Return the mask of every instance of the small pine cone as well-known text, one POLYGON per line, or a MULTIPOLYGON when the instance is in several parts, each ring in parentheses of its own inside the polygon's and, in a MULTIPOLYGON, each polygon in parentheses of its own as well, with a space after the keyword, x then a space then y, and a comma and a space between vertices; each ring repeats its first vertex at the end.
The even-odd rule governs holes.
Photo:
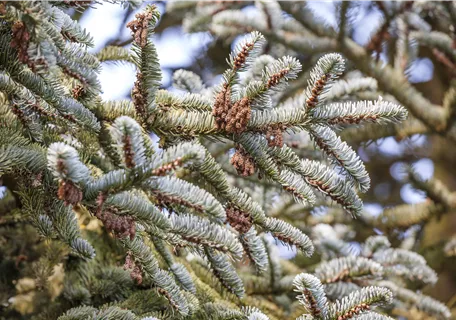
POLYGON ((240 233, 245 233, 249 231, 253 223, 251 215, 249 213, 245 212, 233 207, 227 207, 226 210, 227 221, 234 229, 240 233))
POLYGON ((231 107, 231 93, 228 86, 225 84, 222 90, 218 94, 215 99, 215 103, 214 104, 212 113, 215 118, 216 125, 217 129, 225 129, 227 121, 227 116, 231 107))
POLYGON ((227 118, 231 121, 227 122, 226 131, 232 133, 241 133, 245 131, 251 116, 250 100, 246 97, 238 101, 237 101, 229 111, 227 118))
POLYGON ((135 265, 135 262, 134 262, 130 252, 128 252, 126 257, 125 260, 124 267, 123 265, 124 270, 126 270, 133 269, 135 265))
POLYGON ((35 188, 42 186, 43 180, 43 176, 42 172, 40 172, 34 176, 31 185, 34 189, 35 188))
POLYGON ((137 79, 134 84, 131 95, 132 97, 133 103, 137 112, 140 116, 145 117, 146 115, 147 93, 142 91, 143 83, 143 76, 141 72, 138 72, 136 76, 137 79))
POLYGON ((130 21, 125 27, 130 28, 135 42, 142 48, 146 46, 147 42, 148 30, 147 30, 149 22, 153 17, 153 12, 149 11, 145 13, 139 13, 135 15, 135 20, 130 21))
POLYGON ((283 131, 287 128, 284 126, 279 124, 275 124, 275 125, 268 126, 266 130, 266 138, 268 141, 268 146, 271 147, 282 147, 283 145, 283 131))
POLYGON ((128 252, 125 261, 123 268, 125 270, 130 270, 130 278, 138 284, 141 284, 143 279, 141 267, 135 262, 133 256, 132 258, 131 252, 128 252))
POLYGON ((230 162, 237 171, 238 174, 242 176, 250 176, 254 174, 255 172, 255 163, 253 157, 252 157, 242 148, 237 147, 236 151, 230 160, 230 162))
POLYGON ((72 89, 72 95, 74 99, 79 100, 79 98, 81 98, 85 92, 85 90, 83 86, 79 85, 72 89))
POLYGON ((142 272, 140 267, 137 265, 135 265, 135 266, 131 272, 130 273, 131 279, 135 281, 136 281, 137 284, 141 284, 143 280, 142 272))
POLYGON ((59 183, 58 193, 58 197, 60 200, 64 200, 65 205, 75 205, 82 201, 82 192, 72 181, 68 181, 62 180, 59 183))
POLYGON ((28 63, 29 59, 28 52, 27 53, 30 38, 30 34, 27 29, 26 25, 21 21, 14 21, 12 28, 12 39, 10 43, 10 47, 17 49, 18 53, 18 59, 24 63, 28 63))
POLYGON ((132 240, 135 236, 136 230, 135 220, 129 216, 121 216, 117 215, 117 209, 112 207, 104 210, 98 209, 95 215, 99 219, 103 222, 103 224, 108 232, 112 232, 114 236, 120 238, 124 238, 128 237, 132 240))

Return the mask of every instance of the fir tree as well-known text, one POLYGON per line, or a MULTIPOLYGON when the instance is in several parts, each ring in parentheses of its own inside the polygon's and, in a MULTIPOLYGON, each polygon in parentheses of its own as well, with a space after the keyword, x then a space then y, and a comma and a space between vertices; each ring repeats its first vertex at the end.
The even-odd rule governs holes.
MULTIPOLYGON (((197 74, 188 70, 175 71, 172 84, 185 93, 161 89, 161 69, 153 37, 161 18, 157 6, 122 2, 128 12, 137 11, 133 20, 124 25, 131 31, 131 49, 109 45, 93 55, 87 49, 94 45, 92 37, 68 13, 71 6, 81 13, 92 1, 34 2, 0 2, 0 178, 6 188, 0 204, 1 263, 0 294, 2 319, 314 319, 318 320, 387 319, 400 316, 450 319, 449 307, 419 290, 438 281, 438 275, 415 249, 420 238, 416 233, 406 239, 414 243, 391 244, 392 231, 422 224, 456 207, 455 194, 439 179, 424 180, 413 166, 404 167, 404 181, 425 192, 430 201, 416 206, 402 205, 387 209, 374 219, 364 211, 362 198, 370 199, 371 178, 357 151, 344 140, 356 143, 398 134, 435 133, 454 142, 454 87, 447 91, 441 107, 433 104, 408 82, 405 74, 417 54, 417 44, 431 48, 438 60, 449 65, 455 58, 451 35, 442 31, 456 16, 455 4, 377 3, 386 20, 365 49, 350 39, 356 4, 345 2, 338 5, 338 30, 318 22, 303 2, 254 2, 256 18, 251 20, 242 9, 248 2, 168 2, 166 15, 173 15, 188 32, 209 31, 219 40, 230 41, 240 34, 243 38, 228 55, 221 82, 211 87, 197 74), (102 63, 119 62, 135 66, 137 80, 131 84, 131 100, 103 101, 98 76, 102 63), (378 60, 383 42, 393 38, 394 51, 385 66, 378 60), (292 262, 278 258, 277 243, 298 251, 292 262), (442 14, 440 30, 429 33, 428 13, 442 14), (343 79, 347 63, 363 73, 343 79), (384 236, 374 235, 374 227, 388 231, 384 236), (310 214, 325 207, 326 215, 310 214), (357 230, 357 249, 352 240, 357 230)), ((455 255, 453 239, 444 248, 447 255, 455 255)))

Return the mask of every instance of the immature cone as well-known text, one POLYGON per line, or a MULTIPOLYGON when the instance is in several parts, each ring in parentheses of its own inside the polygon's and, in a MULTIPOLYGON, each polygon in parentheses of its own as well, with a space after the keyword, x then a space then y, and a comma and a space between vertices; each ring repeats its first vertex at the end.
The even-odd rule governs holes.
POLYGON ((246 130, 251 114, 250 100, 247 97, 237 101, 233 106, 231 102, 231 94, 230 89, 226 83, 223 88, 216 97, 212 113, 215 119, 217 129, 223 130, 229 133, 241 133, 246 130))
POLYGON ((237 171, 238 174, 242 176, 250 176, 254 174, 255 172, 255 163, 253 157, 251 157, 242 147, 238 147, 237 146, 236 151, 230 160, 230 162, 237 171))
POLYGON ((226 83, 223 88, 216 97, 212 113, 215 118, 216 125, 217 129, 225 130, 226 126, 226 118, 231 107, 231 93, 229 88, 226 83))
POLYGON ((104 210, 103 206, 106 196, 103 194, 101 192, 97 199, 97 210, 95 214, 96 217, 103 222, 103 224, 108 232, 112 232, 116 237, 121 238, 129 237, 132 241, 135 236, 136 232, 136 227, 135 222, 133 218, 129 216, 121 216, 117 215, 118 211, 116 208, 112 207, 105 209, 104 210))
POLYGON ((129 22, 126 27, 131 29, 134 40, 139 46, 143 48, 147 44, 147 40, 148 30, 147 30, 149 22, 153 19, 153 11, 148 11, 145 13, 139 13, 135 15, 136 19, 129 22))
POLYGON ((230 109, 226 118, 226 126, 225 131, 232 133, 242 133, 246 128, 251 116, 251 112, 250 101, 248 98, 243 98, 235 103, 231 109, 230 109))
MULTIPOLYGON (((246 128, 251 116, 250 100, 244 97, 233 105, 231 102, 231 93, 230 88, 226 82, 216 98, 213 109, 213 116, 215 117, 216 127, 229 133, 242 133, 246 128)), ((246 62, 247 57, 254 46, 254 43, 246 43, 234 59, 233 64, 233 70, 235 71, 241 68, 246 62)))
POLYGON ((60 200, 64 200, 65 205, 74 205, 82 201, 82 191, 71 181, 66 181, 62 180, 59 182, 58 197, 60 200))
POLYGON ((72 89, 72 94, 73 98, 77 100, 84 94, 85 90, 83 86, 79 85, 72 89))
POLYGON ((131 279, 135 281, 137 284, 141 284, 143 280, 142 273, 140 266, 136 264, 136 263, 132 257, 130 252, 126 255, 124 266, 124 270, 130 270, 130 275, 131 279))
POLYGON ((132 240, 135 236, 136 233, 135 222, 133 218, 128 216, 118 216, 115 212, 117 211, 110 209, 112 210, 105 210, 97 217, 101 220, 108 231, 113 233, 116 237, 121 238, 129 237, 132 240))
POLYGON ((227 207, 226 209, 226 213, 227 221, 230 225, 232 227, 237 231, 240 233, 245 233, 249 231, 252 225, 253 221, 251 215, 247 212, 242 211, 239 209, 232 207, 227 207))
POLYGON ((138 72, 136 76, 137 80, 134 83, 134 85, 132 91, 132 100, 138 114, 145 118, 146 114, 147 94, 147 92, 143 90, 143 77, 142 73, 138 71, 138 72))
POLYGON ((123 142, 123 148, 125 159, 126 164, 127 168, 132 168, 136 165, 134 159, 134 154, 132 146, 132 144, 130 136, 128 136, 128 135, 124 137, 123 142))
POLYGON ((269 126, 268 126, 266 130, 266 138, 268 141, 268 146, 271 147, 282 147, 283 145, 283 131, 287 128, 283 125, 279 124, 274 124, 269 126))
POLYGON ((27 29, 25 24, 21 21, 15 21, 12 27, 12 39, 10 43, 10 46, 17 49, 18 53, 18 59, 24 63, 28 63, 29 57, 27 52, 30 38, 30 34, 27 29))

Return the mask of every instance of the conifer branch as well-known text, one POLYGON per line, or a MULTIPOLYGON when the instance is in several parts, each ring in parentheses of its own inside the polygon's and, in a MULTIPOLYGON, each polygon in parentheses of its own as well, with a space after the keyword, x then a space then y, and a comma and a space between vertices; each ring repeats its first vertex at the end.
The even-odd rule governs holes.
POLYGON ((239 260, 242 256, 242 246, 234 234, 216 224, 214 224, 205 219, 189 215, 173 215, 171 217, 172 231, 180 236, 184 239, 190 242, 209 247, 220 252, 229 253, 234 258, 239 260))
POLYGON ((319 265, 319 267, 315 270, 315 274, 323 284, 343 281, 347 282, 355 280, 359 280, 373 278, 378 278, 382 276, 383 270, 382 266, 377 262, 361 257, 341 257, 343 258, 334 259, 319 265))
POLYGON ((207 257, 214 274, 220 281, 223 286, 228 290, 237 296, 241 298, 243 297, 245 293, 242 281, 237 274, 232 264, 228 261, 227 257, 221 254, 215 252, 213 249, 206 247, 205 249, 205 253, 207 257))
POLYGON ((101 63, 106 62, 127 62, 134 63, 134 61, 129 51, 126 49, 122 47, 114 46, 109 46, 100 50, 96 55, 97 58, 101 63))
POLYGON ((430 297, 412 291, 398 286, 394 283, 390 281, 380 281, 378 284, 391 290, 396 298, 410 306, 414 306, 419 309, 430 315, 437 317, 439 319, 449 319, 451 316, 451 312, 445 305, 438 301, 430 297))
POLYGON ((125 238, 120 241, 130 253, 131 255, 140 266, 140 271, 146 279, 150 280, 152 284, 158 287, 158 292, 166 297, 174 308, 183 316, 187 315, 189 311, 187 302, 185 298, 182 294, 174 280, 168 273, 158 268, 158 264, 150 249, 142 240, 138 235, 132 240, 130 240, 125 238))
POLYGON ((155 46, 151 40, 152 35, 156 24, 160 18, 160 14, 155 6, 147 6, 143 13, 138 13, 135 17, 135 19, 127 24, 127 28, 130 28, 134 39, 134 43, 132 47, 132 58, 138 69, 136 81, 132 91, 132 99, 138 114, 145 120, 155 109, 155 96, 161 81, 161 73, 158 61, 158 57, 155 46))
POLYGON ((143 223, 147 226, 154 226, 166 231, 170 230, 171 226, 171 223, 164 213, 158 209, 148 200, 146 196, 137 192, 122 192, 108 197, 107 198, 104 204, 113 206, 129 214, 134 217, 136 221, 143 223))
POLYGON ((168 266, 178 282, 180 283, 184 290, 191 292, 192 294, 196 294, 196 288, 190 275, 188 271, 185 266, 179 263, 176 263, 171 253, 163 240, 157 237, 153 237, 152 239, 154 246, 159 253, 165 261, 168 266))
POLYGON ((326 319, 329 315, 329 307, 325 292, 322 285, 318 279, 312 275, 303 273, 296 276, 292 284, 295 286, 295 291, 301 294, 298 299, 306 308, 315 319, 326 319))
MULTIPOLYGON (((440 108, 418 93, 426 89, 424 84, 411 85, 412 62, 423 56, 416 43, 426 46, 436 63, 434 84, 438 86, 441 64, 452 68, 454 50, 447 27, 455 5, 377 4, 386 21, 367 49, 352 41, 351 16, 357 8, 341 3, 335 27, 321 22, 307 4, 256 1, 254 5, 243 2, 170 2, 161 23, 158 7, 146 6, 127 26, 132 32, 132 41, 114 40, 109 43, 133 43, 132 50, 107 45, 95 54, 87 50, 95 41, 77 21, 86 2, 41 3, 27 2, 0 2, 0 242, 7 240, 0 253, 5 260, 2 269, 14 266, 15 286, 5 286, 9 299, 4 311, 15 316, 24 296, 31 307, 26 317, 72 319, 243 319, 258 320, 295 318, 303 312, 299 302, 308 310, 298 320, 390 319, 388 315, 412 310, 441 320, 451 317, 448 307, 414 290, 437 282, 437 275, 422 256, 409 249, 417 249, 419 236, 431 219, 455 207, 454 193, 436 178, 425 181, 411 169, 407 181, 430 197, 423 204, 390 206, 394 198, 377 190, 364 195, 365 201, 385 207, 381 215, 369 215, 357 193, 368 191, 371 181, 359 156, 341 137, 351 144, 392 136, 401 139, 417 134, 438 133, 445 143, 455 137, 453 82, 441 92, 436 89, 431 101, 443 101, 440 108), (174 90, 159 90, 161 78, 157 49, 152 42, 153 33, 177 24, 187 31, 210 32, 212 41, 231 43, 236 37, 246 34, 227 59, 228 66, 218 86, 210 86, 196 73, 182 69, 173 73, 174 90), (103 101, 99 76, 102 63, 130 62, 138 69, 130 100, 103 101), (280 259, 277 243, 304 253, 291 260, 280 259), (369 55, 372 48, 379 53, 385 35, 390 38, 381 63, 369 55), (365 226, 384 228, 385 236, 369 236, 378 231, 365 226), (346 58, 351 71, 340 81, 346 58), (306 71, 290 89, 287 84, 296 78, 303 67, 306 71), (404 236, 400 249, 390 247, 404 236), (67 7, 77 7, 71 17, 66 12, 67 7), (294 286, 299 295, 297 302, 292 291, 294 286), (30 281, 29 269, 37 281, 30 281), (362 213, 362 220, 351 220, 362 213), (430 30, 429 40, 422 36, 430 30)), ((218 69, 218 50, 194 71, 209 80, 218 69)), ((441 239, 442 259, 451 259, 455 247, 453 239, 441 239)), ((370 158, 371 148, 360 147, 371 167, 379 164, 370 158)), ((385 176, 380 173, 371 178, 376 184, 385 176)))
POLYGON ((370 310, 371 306, 376 305, 386 305, 392 303, 393 299, 393 295, 391 291, 385 288, 377 287, 366 287, 354 292, 331 305, 328 312, 331 317, 337 319, 338 317, 342 317, 342 319, 350 319, 356 314, 363 313, 366 311, 370 310))
POLYGON ((157 200, 164 205, 169 205, 171 209, 175 205, 179 206, 181 205, 197 212, 207 214, 214 221, 220 223, 225 221, 226 217, 225 211, 221 204, 209 193, 202 189, 197 188, 192 184, 182 180, 172 177, 157 177, 146 181, 143 185, 146 189, 150 190, 152 194, 156 195, 157 200))
POLYGON ((344 142, 329 128, 321 126, 311 126, 310 133, 317 146, 330 157, 333 158, 336 163, 345 170, 349 179, 354 181, 354 182, 361 192, 366 192, 370 186, 370 179, 363 164, 356 153, 344 142))
POLYGON ((403 204, 388 208, 387 208, 373 221, 376 225, 388 228, 396 227, 397 228, 406 228, 419 223, 426 221, 431 217, 435 215, 439 215, 446 210, 444 205, 435 203, 428 201, 430 202, 426 202, 415 204, 403 204))
POLYGON ((427 196, 437 203, 443 204, 446 208, 452 208, 456 206, 456 195, 452 193, 443 183, 442 181, 435 179, 430 179, 426 181, 419 175, 413 167, 410 167, 408 171, 409 171, 409 178, 411 182, 417 189, 425 191, 427 196))
POLYGON ((390 248, 374 253, 372 259, 378 262, 384 266, 384 270, 386 274, 393 274, 397 276, 401 276, 413 280, 418 280, 427 283, 434 284, 437 280, 437 276, 434 270, 431 269, 427 264, 424 258, 420 255, 413 252, 401 249, 396 249, 390 248))
POLYGON ((254 265, 258 273, 262 273, 266 270, 268 263, 267 257, 268 257, 264 243, 260 237, 256 234, 255 230, 252 226, 246 233, 240 235, 239 239, 244 248, 244 252, 245 252, 247 256, 254 265))
POLYGON ((369 123, 399 123, 405 120, 407 116, 407 111, 402 107, 386 101, 380 100, 373 103, 367 101, 339 103, 326 105, 314 110, 312 113, 312 121, 321 122, 331 125, 347 125, 369 123))

